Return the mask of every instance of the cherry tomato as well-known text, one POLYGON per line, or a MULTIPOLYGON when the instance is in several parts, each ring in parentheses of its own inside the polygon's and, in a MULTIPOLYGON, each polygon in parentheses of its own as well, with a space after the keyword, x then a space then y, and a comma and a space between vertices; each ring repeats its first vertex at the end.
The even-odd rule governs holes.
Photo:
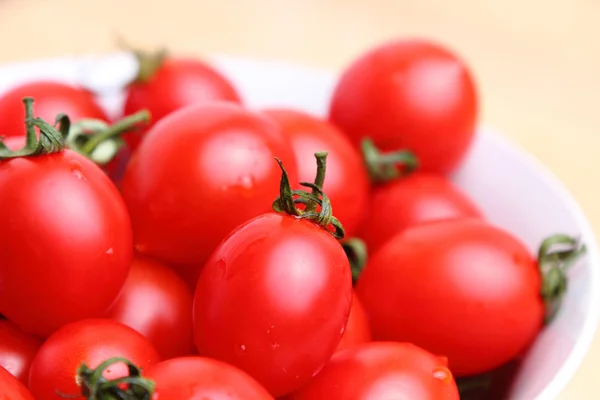
POLYGON ((336 351, 339 351, 347 349, 363 343, 371 342, 371 335, 368 317, 364 308, 358 297, 353 293, 351 307, 347 325, 341 340, 339 343, 336 351))
POLYGON ((333 399, 356 400, 406 399, 433 400, 459 400, 458 390, 451 372, 440 358, 410 343, 378 342, 371 342, 337 353, 319 374, 300 390, 288 397, 289 400, 328 400, 333 399))
POLYGON ((31 157, 21 157, 0 161, 0 220, 4 221, 0 234, 0 253, 3 257, 0 272, 0 311, 25 331, 45 338, 64 324, 84 318, 101 316, 112 303, 124 284, 132 259, 132 232, 126 208, 117 190, 101 169, 84 157, 72 151, 66 150, 56 153, 31 157))
POLYGON ((192 400, 196 399, 259 400, 274 400, 265 388, 244 372, 228 364, 212 359, 200 357, 180 357, 161 362, 144 371, 144 376, 154 381, 156 385, 153 400, 192 400))
POLYGON ((502 230, 475 219, 458 219, 430 223, 410 228, 391 239, 370 258, 357 283, 356 292, 368 312, 374 339, 412 342, 434 353, 447 356, 455 376, 473 375, 493 369, 512 359, 530 344, 542 327, 544 316, 544 303, 540 295, 541 277, 533 255, 519 240, 502 230))
POLYGON ((348 318, 352 296, 350 267, 344 251, 338 241, 324 229, 310 221, 286 215, 270 213, 258 217, 240 226, 221 243, 204 267, 196 289, 194 303, 194 328, 195 342, 200 354, 227 362, 244 370, 260 382, 276 397, 292 392, 309 381, 333 354, 343 334, 348 318))
POLYGON ((109 311, 108 316, 136 330, 149 338, 163 359, 192 354, 194 348, 192 334, 192 294, 187 284, 173 270, 158 262, 136 255, 131 266, 129 276, 120 295, 109 311))
POLYGON ((186 107, 164 118, 150 130, 127 168, 121 189, 132 218, 135 246, 138 252, 161 260, 178 268, 183 275, 192 277, 190 282, 194 287, 199 272, 213 250, 228 233, 249 219, 268 211, 278 191, 280 171, 273 157, 279 157, 291 166, 290 173, 295 180, 294 157, 290 145, 286 143, 276 125, 267 118, 230 103, 209 103, 186 107))
MULTIPOLYGON (((64 399, 64 395, 76 395, 82 393, 76 378, 78 368, 84 363, 93 369, 108 359, 115 357, 124 357, 143 369, 147 368, 156 363, 161 359, 149 340, 134 330, 116 321, 101 319, 88 319, 66 325, 49 337, 40 349, 34 360, 30 370, 29 387, 36 400, 59 400, 64 399)), ((117 364, 104 372, 103 376, 108 379, 114 379, 128 375, 127 367, 123 364, 117 364)))
POLYGON ((1 366, 0 367, 0 399, 5 400, 36 400, 31 393, 24 384, 17 379, 8 371, 1 366))
POLYGON ((342 129, 357 146, 368 136, 382 151, 409 150, 414 152, 420 161, 421 171, 449 174, 457 167, 465 155, 474 137, 478 108, 478 102, 475 82, 463 61, 444 47, 425 40, 410 39, 393 41, 379 46, 364 54, 350 65, 341 76, 333 95, 330 108, 330 119, 342 129))
MULTIPOLYGON (((189 105, 213 101, 225 101, 237 103, 241 103, 240 97, 231 83, 219 72, 208 64, 199 60, 184 58, 167 58, 148 76, 140 77, 128 86, 124 108, 124 114, 128 115, 143 109, 148 109, 152 116, 152 122, 155 123, 172 112, 189 105)), ((125 138, 132 149, 137 149, 145 131, 141 131, 137 134, 130 135, 125 138)))
POLYGON ((332 125, 313 116, 298 111, 283 109, 270 109, 264 113, 278 123, 294 151, 298 173, 299 181, 310 182, 315 175, 316 167, 313 154, 319 151, 328 151, 327 168, 327 177, 323 189, 329 197, 336 216, 342 223, 346 232, 346 236, 353 236, 361 223, 366 209, 369 190, 369 182, 367 173, 363 163, 362 157, 343 134, 332 125))
POLYGON ((23 122, 25 118, 25 114, 21 98, 28 97, 36 98, 36 105, 35 116, 40 117, 48 122, 53 123, 57 115, 63 113, 68 115, 73 123, 84 118, 90 118, 108 121, 107 115, 96 101, 93 94, 82 88, 59 82, 49 81, 36 81, 22 84, 0 95, 0 136, 25 136, 25 126, 23 122))
POLYGON ((18 379, 25 384, 27 383, 30 365, 42 342, 37 338, 24 332, 11 322, 7 320, 0 320, 0 366, 7 370, 18 379))
POLYGON ((482 218, 482 213, 474 203, 457 187, 450 180, 438 175, 423 173, 416 173, 374 188, 369 209, 369 217, 363 225, 360 236, 367 245, 369 252, 374 253, 388 240, 405 229, 426 222, 456 218, 482 218))

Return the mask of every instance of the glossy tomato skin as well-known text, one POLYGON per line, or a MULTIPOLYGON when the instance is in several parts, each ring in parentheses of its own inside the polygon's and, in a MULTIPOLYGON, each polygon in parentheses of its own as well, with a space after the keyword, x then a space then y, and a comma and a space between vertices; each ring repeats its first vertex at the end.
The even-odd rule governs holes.
POLYGON ((101 316, 112 303, 124 284, 132 260, 132 231, 126 208, 118 192, 107 176, 93 163, 79 154, 67 150, 49 155, 0 161, 0 219, 5 222, 0 232, 0 253, 3 257, 0 272, 0 312, 24 330, 41 337, 46 337, 64 324, 85 318, 101 316))
POLYGON ((4 368, 0 366, 0 399, 5 400, 36 400, 26 386, 4 368))
POLYGON ((192 287, 202 267, 214 249, 229 232, 249 219, 269 211, 272 203, 278 195, 281 170, 273 157, 283 159, 292 180, 296 178, 293 152, 273 122, 240 106, 227 103, 212 103, 186 107, 163 119, 153 127, 133 157, 126 171, 121 190, 131 215, 134 232, 135 248, 141 253, 163 261, 182 270, 182 275, 192 276, 192 287))
POLYGON ((371 342, 337 353, 319 374, 301 390, 289 396, 288 400, 328 400, 333 399, 356 400, 405 399, 434 400, 459 400, 458 390, 451 372, 440 358, 410 343, 380 342, 371 342))
MULTIPOLYGON (((355 235, 365 215, 369 190, 369 179, 361 155, 352 145, 343 133, 331 124, 307 113, 288 109, 270 109, 263 112, 278 123, 284 135, 290 142, 294 151, 298 173, 299 182, 313 182, 316 172, 315 153, 321 151, 327 151, 327 174, 323 188, 331 202, 334 214, 342 223, 348 237, 355 235)), ((301 189, 298 183, 296 188, 301 189)))
POLYGON ((136 255, 133 260, 128 278, 119 296, 108 312, 108 317, 132 328, 149 338, 163 359, 167 359, 192 354, 194 348, 192 334, 192 293, 185 281, 171 269, 165 265, 150 259, 136 255))
POLYGON ((42 343, 40 339, 24 332, 14 324, 7 320, 0 320, 0 367, 3 367, 24 384, 27 384, 29 369, 32 361, 42 343))
POLYGON ((339 126, 358 147, 364 137, 370 137, 379 148, 385 151, 412 150, 419 158, 422 171, 448 174, 458 166, 466 153, 474 137, 478 108, 478 97, 474 80, 464 63, 457 56, 438 44, 418 39, 408 39, 389 42, 374 48, 357 59, 343 73, 334 92, 330 107, 330 120, 339 126))
POLYGON ((23 97, 33 97, 35 101, 35 116, 52 123, 58 114, 63 113, 68 115, 73 123, 84 118, 98 119, 108 121, 107 115, 96 101, 92 93, 82 88, 59 82, 49 81, 34 81, 17 86, 0 96, 0 136, 25 136, 25 111, 22 101, 23 97))
POLYGON ((531 343, 543 325, 544 305, 540 294, 541 280, 536 261, 528 249, 517 239, 508 233, 479 220, 461 219, 428 223, 408 229, 393 238, 371 257, 356 286, 356 291, 370 317, 372 332, 375 340, 388 340, 412 342, 434 353, 447 356, 453 373, 457 376, 474 375, 488 371, 511 360, 531 343))
POLYGON ((367 245, 369 252, 373 253, 394 236, 407 228, 427 222, 439 220, 459 218, 483 218, 483 214, 472 200, 448 179, 440 175, 424 173, 415 173, 406 177, 378 186, 373 189, 369 207, 369 217, 363 225, 360 236, 367 245))
POLYGON ((159 362, 144 372, 144 376, 154 381, 156 385, 153 400, 191 400, 200 399, 223 400, 274 400, 267 390, 246 373, 228 364, 213 359, 194 356, 196 357, 181 357, 159 362))
MULTIPOLYGON (((118 322, 106 319, 91 319, 76 322, 66 325, 49 337, 40 349, 31 366, 29 381, 29 388, 37 400, 56 400, 65 399, 56 392, 69 395, 75 395, 81 393, 81 389, 78 385, 76 379, 76 371, 83 362, 90 368, 95 368, 108 359, 115 357, 124 357, 143 370, 160 361, 160 357, 148 339, 132 329, 118 322)), ((103 375, 108 379, 115 379, 128 375, 127 367, 123 364, 118 364, 109 368, 103 375)))
POLYGON ((366 311, 359 298, 353 293, 351 306, 347 325, 341 340, 338 345, 336 351, 339 351, 356 346, 363 343, 369 343, 372 339, 367 312, 366 311))
POLYGON ((292 392, 307 382, 324 365, 334 352, 341 338, 349 316, 352 294, 352 284, 348 261, 338 241, 321 227, 308 221, 285 215, 270 213, 258 217, 237 228, 220 244, 204 267, 196 289, 194 303, 194 335, 199 354, 227 362, 247 372, 263 385, 276 397, 292 392))
MULTIPOLYGON (((184 58, 167 58, 156 72, 147 81, 139 82, 134 82, 128 86, 124 108, 124 115, 128 115, 144 109, 148 110, 152 116, 152 124, 156 122, 172 112, 189 105, 215 101, 226 101, 236 103, 241 103, 241 99, 236 90, 226 77, 208 64, 199 60, 184 58)), ((125 138, 133 150, 137 149, 145 131, 141 131, 137 134, 129 135, 125 138)))

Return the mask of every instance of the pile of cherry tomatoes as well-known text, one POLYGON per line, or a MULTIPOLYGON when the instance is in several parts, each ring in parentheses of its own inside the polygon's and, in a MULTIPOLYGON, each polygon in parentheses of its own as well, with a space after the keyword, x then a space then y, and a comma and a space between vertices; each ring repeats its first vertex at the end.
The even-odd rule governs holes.
POLYGON ((516 236, 488 223, 478 206, 450 180, 476 136, 478 101, 476 82, 463 61, 442 45, 423 39, 399 39, 375 47, 349 64, 338 80, 326 118, 287 108, 251 110, 227 78, 206 62, 167 54, 137 54, 140 74, 127 86, 122 118, 111 122, 91 91, 57 82, 37 81, 17 86, 0 96, 0 314, 0 398, 48 400, 71 398, 136 400, 263 399, 311 400, 456 399, 476 387, 495 385, 487 378, 519 358, 558 310, 567 285, 565 270, 586 250, 576 239, 560 234, 540 239, 540 251, 534 255, 516 236))

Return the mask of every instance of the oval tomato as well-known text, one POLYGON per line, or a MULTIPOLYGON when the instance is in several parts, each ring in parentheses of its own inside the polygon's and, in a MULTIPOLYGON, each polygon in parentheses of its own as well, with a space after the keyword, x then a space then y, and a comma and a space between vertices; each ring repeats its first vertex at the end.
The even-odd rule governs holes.
POLYGON ((153 400, 182 400, 207 399, 247 400, 272 400, 273 398, 265 388, 244 372, 228 364, 212 359, 200 357, 182 357, 163 361, 144 371, 144 376, 154 381, 156 385, 153 400))
POLYGON ((412 342, 434 353, 447 356, 454 374, 458 376, 475 375, 492 369, 512 359, 530 344, 542 327, 544 316, 544 303, 540 294, 541 286, 540 272, 530 251, 518 240, 508 233, 478 220, 458 219, 423 224, 406 230, 389 241, 370 258, 358 281, 356 291, 370 317, 371 329, 375 340, 388 340, 412 342))
POLYGON ((371 342, 337 353, 318 375, 299 391, 289 396, 287 400, 328 400, 333 399, 356 400, 405 399, 434 400, 442 399, 449 400, 459 400, 458 390, 451 372, 440 358, 410 343, 371 342))
MULTIPOLYGON (((208 64, 199 60, 184 58, 166 58, 150 71, 145 71, 144 60, 140 60, 144 76, 140 76, 128 86, 124 108, 124 114, 128 115, 147 108, 152 116, 153 124, 172 112, 189 105, 213 101, 227 101, 237 103, 241 103, 240 97, 231 83, 219 72, 208 64)), ((144 131, 140 131, 139 133, 127 136, 126 139, 130 147, 134 150, 138 147, 144 131)))
POLYGON ((316 167, 313 154, 319 151, 328 151, 327 166, 327 176, 323 188, 330 200, 336 215, 343 225, 347 236, 353 236, 357 231, 364 217, 369 191, 369 182, 367 173, 363 163, 362 157, 343 134, 335 127, 327 122, 305 113, 287 109, 271 109, 263 112, 280 126, 284 135, 291 145, 295 155, 299 181, 311 182, 315 175, 316 167))
POLYGON ((291 172, 295 179, 294 158, 291 148, 284 140, 275 124, 266 118, 246 110, 237 105, 224 102, 190 106, 175 112, 163 119, 151 129, 128 166, 122 185, 122 193, 131 215, 134 230, 135 248, 141 253, 161 260, 176 267, 194 286, 200 270, 214 249, 229 232, 247 220, 268 211, 279 187, 280 170, 273 159, 278 156, 292 166, 291 172))
MULTIPOLYGON (((64 395, 76 395, 82 393, 77 381, 77 371, 83 362, 90 368, 95 368, 108 359, 115 357, 124 357, 144 370, 159 361, 159 356, 149 340, 134 330, 116 321, 100 319, 80 321, 66 325, 49 337, 42 346, 35 358, 31 367, 29 381, 29 388, 37 400, 59 400, 64 399, 64 395)), ((106 370, 102 376, 110 380, 130 375, 125 364, 117 364, 106 370)))
POLYGON ((30 365, 33 359, 42 343, 41 340, 24 332, 11 322, 7 320, 0 320, 0 366, 7 370, 18 379, 25 384, 27 383, 30 365))
POLYGON ((330 108, 330 120, 339 126, 358 147, 367 136, 383 151, 410 150, 419 158, 422 171, 448 174, 457 167, 465 155, 475 134, 478 104, 475 82, 463 61, 444 47, 425 40, 410 39, 393 41, 374 48, 353 62, 342 75, 334 92, 330 108))
POLYGON ((0 136, 25 136, 25 130, 25 114, 22 101, 23 97, 32 97, 36 99, 36 107, 35 116, 53 123, 58 114, 67 114, 73 123, 85 118, 90 118, 108 121, 107 115, 96 101, 92 93, 82 88, 64 83, 52 81, 35 81, 18 85, 0 96, 0 136))
POLYGON ((363 225, 360 235, 367 245, 369 252, 374 253, 384 244, 395 235, 410 227, 426 222, 457 218, 482 218, 482 214, 477 205, 449 180, 438 175, 423 173, 415 173, 406 177, 378 186, 373 189, 369 207, 369 217, 363 225))
POLYGON ((108 313, 108 317, 129 326, 149 338, 163 359, 192 354, 194 348, 192 334, 192 294, 187 284, 173 270, 158 262, 136 255, 133 260, 129 275, 121 293, 108 313))
POLYGON ((9 372, 0 365, 0 399, 5 400, 36 400, 26 386, 17 379, 9 372))
POLYGON ((367 313, 358 297, 353 293, 351 306, 347 325, 340 342, 339 343, 336 351, 339 351, 356 346, 360 344, 369 342, 372 340, 367 313))

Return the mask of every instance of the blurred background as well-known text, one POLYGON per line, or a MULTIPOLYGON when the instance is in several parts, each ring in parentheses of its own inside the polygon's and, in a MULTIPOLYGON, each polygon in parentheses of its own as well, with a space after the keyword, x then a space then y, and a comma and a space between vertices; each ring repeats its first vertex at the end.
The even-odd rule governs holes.
MULTIPOLYGON (((105 53, 117 50, 117 37, 121 36, 136 46, 152 49, 165 45, 174 53, 195 55, 230 54, 288 61, 338 71, 357 55, 374 44, 398 36, 424 36, 442 41, 465 58, 477 77, 482 98, 483 112, 481 122, 518 143, 552 170, 565 184, 580 203, 596 230, 600 233, 600 188, 600 168, 597 163, 600 146, 600 75, 600 1, 589 0, 314 0, 0 0, 0 63, 73 54, 105 53)), ((560 399, 590 399, 598 397, 591 391, 600 362, 600 339, 598 337, 590 354, 560 399)))

